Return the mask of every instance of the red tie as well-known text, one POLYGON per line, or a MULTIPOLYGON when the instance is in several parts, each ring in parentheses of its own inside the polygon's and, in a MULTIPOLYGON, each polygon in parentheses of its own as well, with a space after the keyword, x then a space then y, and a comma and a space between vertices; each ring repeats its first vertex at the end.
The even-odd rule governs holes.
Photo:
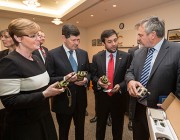
POLYGON ((40 50, 44 58, 45 60, 46 58, 46 54, 45 50, 41 47, 40 46, 40 50))
MULTIPOLYGON (((112 89, 113 87, 114 71, 114 60, 112 52, 109 56, 110 56, 110 58, 108 64, 108 79, 111 84, 108 86, 108 89, 112 89)), ((110 92, 107 93, 109 94, 107 95, 112 96, 112 93, 110 92)))

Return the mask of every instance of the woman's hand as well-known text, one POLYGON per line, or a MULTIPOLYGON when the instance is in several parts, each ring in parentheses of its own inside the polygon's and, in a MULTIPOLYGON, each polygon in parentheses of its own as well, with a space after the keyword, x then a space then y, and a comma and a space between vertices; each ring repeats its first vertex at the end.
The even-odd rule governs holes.
POLYGON ((56 88, 58 84, 58 82, 55 83, 49 86, 46 90, 42 92, 45 98, 55 96, 59 94, 60 94, 66 90, 63 88, 63 87, 59 89, 60 88, 56 88))

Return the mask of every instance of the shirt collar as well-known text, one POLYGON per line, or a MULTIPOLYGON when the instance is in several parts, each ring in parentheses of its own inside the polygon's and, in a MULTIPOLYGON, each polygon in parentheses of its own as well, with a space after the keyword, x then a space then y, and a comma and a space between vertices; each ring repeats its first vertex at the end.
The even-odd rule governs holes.
POLYGON ((156 44, 153 48, 157 51, 159 52, 160 49, 164 41, 164 38, 162 38, 161 41, 156 44))
MULTIPOLYGON (((109 56, 111 53, 106 50, 106 58, 109 57, 109 56)), ((113 53, 112 52, 114 59, 116 57, 117 51, 113 53)))
MULTIPOLYGON (((66 47, 64 43, 63 46, 63 47, 66 53, 67 53, 68 55, 69 51, 72 51, 66 47)), ((72 50, 73 52, 74 54, 74 50, 72 50)))

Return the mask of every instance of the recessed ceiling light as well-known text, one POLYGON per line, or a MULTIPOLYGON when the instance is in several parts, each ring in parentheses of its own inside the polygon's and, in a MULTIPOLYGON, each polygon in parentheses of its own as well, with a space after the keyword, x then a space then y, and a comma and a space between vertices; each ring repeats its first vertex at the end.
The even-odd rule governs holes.
POLYGON ((114 8, 118 6, 117 5, 113 5, 114 8))
POLYGON ((90 15, 92 17, 95 15, 92 15, 94 14, 90 15))

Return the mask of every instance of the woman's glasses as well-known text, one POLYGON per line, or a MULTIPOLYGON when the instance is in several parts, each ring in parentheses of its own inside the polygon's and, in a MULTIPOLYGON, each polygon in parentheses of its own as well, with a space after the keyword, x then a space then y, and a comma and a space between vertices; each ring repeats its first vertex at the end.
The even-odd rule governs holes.
POLYGON ((33 34, 35 35, 22 35, 33 39, 36 39, 40 36, 37 34, 33 34))

